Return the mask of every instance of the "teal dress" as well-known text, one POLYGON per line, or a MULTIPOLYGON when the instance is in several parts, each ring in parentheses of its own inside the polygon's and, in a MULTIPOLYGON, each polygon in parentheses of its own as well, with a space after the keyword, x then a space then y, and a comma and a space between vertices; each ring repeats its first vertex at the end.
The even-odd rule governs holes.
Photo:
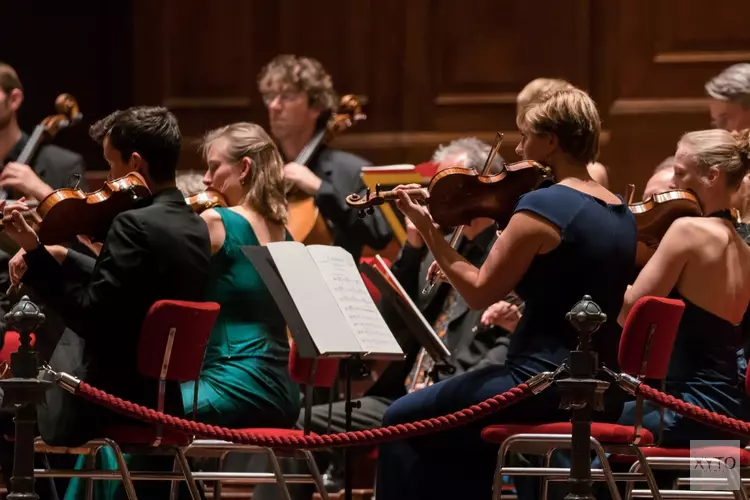
MULTIPOLYGON (((260 244, 251 225, 244 217, 227 208, 216 208, 222 219, 227 236, 220 251, 212 257, 212 280, 205 300, 220 303, 220 312, 209 339, 200 378, 198 382, 197 420, 209 424, 238 428, 255 427, 291 427, 296 423, 300 409, 300 388, 291 378, 288 369, 289 344, 286 333, 286 323, 269 291, 251 263, 240 248, 260 244)), ((120 481, 94 481, 95 499, 114 499, 125 498, 120 481)), ((191 382, 181 385, 185 416, 192 418, 195 384, 191 382)), ((97 458, 97 468, 111 470, 118 468, 114 456, 109 448, 101 448, 97 458)), ((70 481, 64 500, 83 499, 84 482, 75 477, 70 481)), ((155 464, 142 462, 143 457, 126 455, 126 461, 132 470, 151 468, 155 470, 155 464)), ((75 468, 84 468, 85 457, 80 457, 75 468)), ((171 459, 164 463, 171 471, 171 459)), ((136 482, 137 489, 145 483, 136 482)), ((292 240, 288 231, 285 239, 292 240)))
MULTIPOLYGON (((212 280, 205 300, 220 303, 221 310, 210 336, 198 385, 197 420, 205 423, 238 428, 251 427, 292 427, 296 421, 300 410, 300 388, 291 379, 288 369, 289 344, 286 332, 286 323, 268 289, 250 261, 240 249, 244 246, 260 245, 251 225, 244 217, 228 208, 216 208, 225 226, 226 238, 220 251, 212 257, 212 280)), ((194 381, 182 384, 182 393, 185 415, 192 416, 194 397, 194 381)), ((292 240, 288 231, 285 239, 292 240)))

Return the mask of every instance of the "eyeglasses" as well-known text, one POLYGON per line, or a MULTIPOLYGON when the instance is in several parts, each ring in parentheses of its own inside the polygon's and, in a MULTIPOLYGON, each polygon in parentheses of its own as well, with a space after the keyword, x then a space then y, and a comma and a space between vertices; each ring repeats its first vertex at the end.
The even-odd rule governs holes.
POLYGON ((278 97, 281 102, 290 102, 298 98, 303 93, 298 91, 283 91, 281 92, 267 92, 262 94, 262 98, 264 103, 267 107, 271 105, 278 97))

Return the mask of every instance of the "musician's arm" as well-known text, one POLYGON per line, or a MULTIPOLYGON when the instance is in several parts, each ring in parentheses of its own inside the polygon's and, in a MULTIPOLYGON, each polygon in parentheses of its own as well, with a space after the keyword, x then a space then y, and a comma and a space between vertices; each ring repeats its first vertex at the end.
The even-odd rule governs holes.
POLYGON ((99 257, 91 269, 89 259, 69 249, 63 264, 59 265, 52 254, 42 245, 24 256, 28 266, 22 282, 31 286, 53 307, 61 314, 69 327, 84 338, 106 334, 107 324, 115 319, 125 305, 120 291, 124 281, 132 282, 148 271, 145 264, 147 253, 145 234, 136 218, 126 212, 114 219, 99 257), (89 268, 91 272, 87 279, 71 279, 72 275, 82 276, 89 268))
POLYGON ((633 285, 628 288, 625 294, 623 305, 618 318, 618 323, 622 326, 631 309, 637 300, 645 296, 666 297, 677 285, 683 270, 689 259, 695 244, 700 241, 701 237, 691 218, 686 217, 674 221, 662 239, 656 251, 640 272, 633 285))
POLYGON ((546 247, 554 248, 560 241, 559 230, 549 221, 528 211, 521 211, 514 214, 505 230, 498 236, 486 260, 481 268, 477 268, 450 246, 439 230, 430 223, 425 223, 420 229, 439 266, 445 274, 448 280, 457 290, 472 309, 483 309, 507 296, 524 275, 539 251, 546 247))

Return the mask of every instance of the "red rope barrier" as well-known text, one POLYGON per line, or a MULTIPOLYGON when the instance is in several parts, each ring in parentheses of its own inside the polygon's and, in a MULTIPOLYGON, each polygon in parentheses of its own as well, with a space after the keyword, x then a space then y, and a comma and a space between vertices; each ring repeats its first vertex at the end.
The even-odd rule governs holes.
POLYGON ((413 422, 368 430, 330 434, 299 436, 271 435, 266 432, 261 434, 251 429, 239 430, 205 424, 176 417, 118 398, 81 381, 77 389, 76 393, 85 399, 107 407, 114 411, 151 423, 163 425, 174 430, 209 439, 218 439, 239 444, 278 448, 303 448, 307 449, 337 447, 356 445, 372 445, 394 440, 414 437, 446 430, 461 426, 492 414, 535 393, 525 382, 506 392, 464 409, 446 415, 413 422))
POLYGON ((645 384, 639 384, 635 389, 635 393, 659 405, 706 425, 716 428, 734 433, 741 436, 750 437, 750 423, 719 414, 686 402, 668 394, 664 393, 645 384))

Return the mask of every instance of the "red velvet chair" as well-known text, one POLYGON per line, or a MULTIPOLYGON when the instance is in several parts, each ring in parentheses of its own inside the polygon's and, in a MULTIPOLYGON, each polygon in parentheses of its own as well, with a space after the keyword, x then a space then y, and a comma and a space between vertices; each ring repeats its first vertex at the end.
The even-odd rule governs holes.
MULTIPOLYGON (((234 483, 241 482, 245 484, 262 484, 275 480, 281 489, 285 499, 292 500, 286 485, 288 478, 293 477, 295 483, 314 483, 324 500, 328 500, 329 496, 323 484, 323 480, 311 451, 302 449, 291 452, 284 450, 275 450, 270 447, 237 444, 220 440, 207 440, 199 439, 194 441, 184 450, 186 455, 191 456, 219 458, 219 470, 223 460, 228 453, 233 452, 252 454, 266 454, 274 473, 258 472, 206 472, 194 473, 195 478, 214 482, 214 498, 221 498, 221 480, 230 480, 234 483), (283 474, 278 460, 279 456, 306 461, 310 475, 293 474, 289 475, 283 474)), ((295 343, 290 341, 289 370, 294 381, 305 386, 306 391, 305 404, 306 415, 310 415, 313 387, 333 387, 339 370, 339 360, 334 358, 304 358, 300 356, 295 343)), ((309 435, 309 422, 306 422, 303 430, 279 428, 246 429, 258 433, 266 433, 275 435, 296 436, 309 435)))
MULTIPOLYGON (((140 333, 137 364, 139 372, 144 375, 159 380, 157 410, 164 411, 166 381, 184 382, 198 379, 208 339, 219 312, 219 305, 212 302, 203 303, 168 300, 155 302, 146 316, 140 333)), ((182 448, 189 445, 194 438, 183 433, 167 430, 158 425, 134 422, 133 424, 112 426, 106 429, 101 438, 74 449, 47 446, 39 437, 36 442, 36 452, 43 453, 86 454, 92 458, 101 447, 108 446, 115 452, 119 471, 76 471, 75 477, 102 479, 118 479, 118 473, 129 499, 136 499, 133 481, 149 476, 153 477, 154 471, 130 473, 123 457, 123 450, 130 453, 165 453, 174 454, 182 474, 164 473, 165 479, 180 480, 185 479, 194 499, 198 500, 200 497, 182 448)), ((36 472, 37 477, 70 477, 69 471, 45 470, 36 472)))
MULTIPOLYGON (((684 308, 683 301, 653 297, 643 297, 633 306, 623 328, 619 349, 618 360, 622 372, 636 377, 663 380, 666 375, 672 349, 684 308)), ((543 476, 541 498, 546 498, 547 480, 565 480, 569 474, 569 470, 551 469, 549 463, 552 453, 559 448, 570 448, 572 424, 568 421, 542 424, 505 424, 486 427, 482 432, 482 439, 500 445, 494 485, 494 498, 502 498, 501 476, 526 475, 543 476), (534 454, 546 455, 546 462, 543 468, 517 468, 504 466, 505 455, 512 450, 534 454)), ((591 471, 593 480, 606 481, 615 498, 615 478, 630 481, 645 479, 643 474, 613 474, 606 456, 606 452, 633 455, 642 465, 646 465, 646 458, 639 447, 654 445, 654 435, 640 425, 642 401, 639 397, 637 403, 639 422, 634 426, 593 422, 591 428, 591 445, 602 465, 602 470, 591 471)), ((649 469, 644 468, 645 478, 652 492, 657 490, 655 481, 649 469)))
MULTIPOLYGON (((4 336, 4 340, 2 345, 2 349, 0 349, 0 379, 10 375, 8 371, 10 367, 11 354, 17 351, 20 346, 20 335, 14 331, 7 331, 4 336)), ((31 347, 35 346, 35 334, 31 333, 31 347)))

